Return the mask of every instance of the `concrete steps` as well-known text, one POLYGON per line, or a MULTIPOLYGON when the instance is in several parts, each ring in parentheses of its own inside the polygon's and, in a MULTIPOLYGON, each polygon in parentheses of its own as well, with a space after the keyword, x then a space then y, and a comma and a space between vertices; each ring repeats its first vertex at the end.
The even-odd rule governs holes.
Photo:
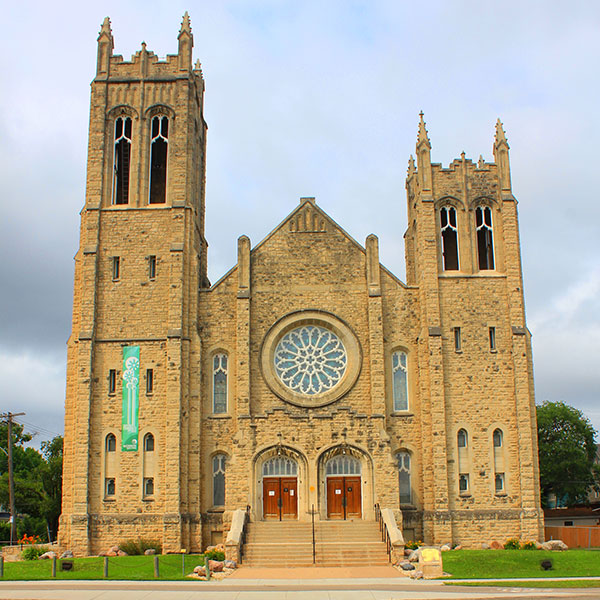
MULTIPOLYGON (((320 566, 337 566, 382 565, 389 564, 385 543, 381 541, 378 523, 374 521, 355 520, 357 521, 319 521, 315 523, 315 538, 316 564, 320 566)), ((313 565, 312 526, 310 522, 287 521, 261 521, 248 523, 248 531, 244 548, 243 564, 253 566, 301 567, 313 565)))

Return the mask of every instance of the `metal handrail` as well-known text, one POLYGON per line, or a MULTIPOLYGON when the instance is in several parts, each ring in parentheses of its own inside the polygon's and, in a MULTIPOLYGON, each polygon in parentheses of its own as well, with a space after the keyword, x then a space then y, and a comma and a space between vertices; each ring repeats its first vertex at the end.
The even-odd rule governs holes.
POLYGON ((244 522, 242 530, 240 540, 239 555, 239 559, 240 565, 243 561, 244 547, 246 540, 247 530, 247 526, 250 520, 250 514, 251 506, 247 504, 244 518, 244 522))
POLYGON ((312 546, 313 560, 313 564, 316 564, 316 553, 315 532, 315 520, 314 522, 315 508, 313 503, 312 506, 311 510, 312 530, 312 546))
POLYGON ((391 554, 392 548, 391 540, 388 532, 387 527, 382 517, 379 503, 374 504, 375 518, 377 522, 378 522, 382 540, 386 543, 386 549, 388 556, 389 562, 392 562, 391 554))

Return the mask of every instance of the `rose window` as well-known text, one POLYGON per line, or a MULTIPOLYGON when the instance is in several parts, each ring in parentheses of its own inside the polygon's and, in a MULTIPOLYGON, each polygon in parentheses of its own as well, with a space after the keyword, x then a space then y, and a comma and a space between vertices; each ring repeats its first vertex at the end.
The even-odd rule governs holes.
POLYGON ((286 387, 298 393, 305 395, 313 395, 328 391, 336 385, 344 376, 347 365, 347 355, 345 347, 339 337, 331 331, 322 327, 313 325, 305 325, 292 330, 281 338, 275 349, 273 358, 276 374, 286 387))

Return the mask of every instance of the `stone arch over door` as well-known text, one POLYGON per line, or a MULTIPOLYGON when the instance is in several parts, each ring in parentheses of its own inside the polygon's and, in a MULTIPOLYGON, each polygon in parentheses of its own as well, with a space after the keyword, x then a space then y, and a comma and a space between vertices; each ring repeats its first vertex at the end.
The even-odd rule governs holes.
MULTIPOLYGON (((328 448, 320 454, 317 461, 318 477, 318 491, 319 505, 318 510, 321 519, 338 518, 349 518, 374 519, 373 504, 374 500, 373 469, 372 459, 366 451, 358 447, 345 444, 339 444, 328 448), (360 516, 347 514, 340 517, 333 516, 328 508, 328 477, 337 476, 344 478, 348 476, 352 478, 360 478, 360 516), (328 465, 337 464, 337 473, 332 469, 327 473, 328 465), (355 464, 359 468, 352 468, 355 464), (359 474, 354 472, 359 470, 359 474)), ((349 485, 355 485, 352 480, 349 485)), ((332 490, 329 490, 331 496, 332 490)))
MULTIPOLYGON (((285 519, 294 518, 298 520, 306 520, 308 512, 308 466, 306 458, 302 452, 289 446, 277 444, 263 449, 256 454, 253 462, 252 479, 253 477, 252 494, 254 503, 252 508, 253 518, 257 520, 265 520, 265 510, 268 506, 269 500, 264 497, 265 489, 265 480, 280 478, 284 481, 296 478, 296 489, 289 488, 284 492, 285 484, 279 491, 271 489, 266 491, 281 492, 289 502, 291 495, 296 497, 297 516, 293 517, 288 514, 284 516, 285 519)), ((279 518, 271 514, 268 518, 279 518)))

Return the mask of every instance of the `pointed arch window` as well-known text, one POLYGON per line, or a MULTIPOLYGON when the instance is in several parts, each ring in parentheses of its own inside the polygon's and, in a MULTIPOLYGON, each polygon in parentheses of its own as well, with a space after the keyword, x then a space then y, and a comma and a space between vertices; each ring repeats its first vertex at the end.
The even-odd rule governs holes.
POLYGON ((451 206, 443 206, 440 211, 440 217, 441 239, 443 262, 443 268, 445 271, 454 270, 459 270, 458 236, 457 219, 456 209, 451 206))
POLYGON ((326 475, 361 475, 361 465, 359 460, 351 456, 342 454, 334 457, 327 462, 326 469, 326 475))
POLYGON ((116 450, 116 438, 114 434, 111 433, 106 436, 105 448, 106 452, 115 452, 116 450))
POLYGON ((404 411, 408 410, 408 381, 407 354, 403 351, 395 351, 392 355, 392 375, 393 411, 404 411))
POLYGON ((224 353, 214 354, 213 361, 213 413, 218 414, 222 414, 227 412, 228 362, 227 354, 224 353))
POLYGON ((153 434, 149 433, 148 433, 144 436, 143 449, 144 447, 144 452, 153 452, 154 450, 155 444, 155 440, 153 434))
POLYGON ((213 506, 224 506, 225 502, 225 470, 226 456, 223 454, 218 454, 213 457, 212 466, 213 494, 213 506))
POLYGON ((129 190, 130 168, 132 136, 132 119, 129 117, 118 117, 115 121, 114 146, 113 173, 113 192, 112 203, 117 205, 128 204, 129 200, 129 190))
POLYGON ((161 115, 153 117, 151 121, 150 168, 150 181, 149 204, 158 204, 166 202, 167 161, 168 155, 168 144, 169 120, 167 116, 161 115))
POLYGON ((296 476, 298 471, 297 462, 292 458, 281 456, 276 456, 264 462, 262 470, 263 476, 296 476))
POLYGON ((398 468, 399 486, 399 500, 400 504, 412 504, 411 474, 411 461, 410 452, 403 450, 396 454, 398 468))
POLYGON ((476 208, 476 226, 479 270, 494 270, 494 265, 493 229, 492 222, 492 211, 490 207, 484 206, 480 206, 476 208))

